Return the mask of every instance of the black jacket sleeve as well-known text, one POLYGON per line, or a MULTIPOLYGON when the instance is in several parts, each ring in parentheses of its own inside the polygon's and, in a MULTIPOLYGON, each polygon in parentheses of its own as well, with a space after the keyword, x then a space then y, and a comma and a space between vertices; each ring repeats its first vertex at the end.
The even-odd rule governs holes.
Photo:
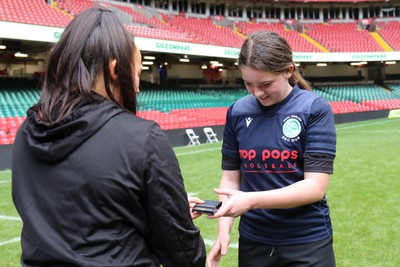
POLYGON ((150 130, 148 138, 147 155, 144 155, 146 175, 146 179, 145 183, 148 215, 150 234, 150 245, 154 250, 163 266, 166 267, 204 267, 206 252, 204 243, 199 230, 193 223, 189 210, 189 204, 180 169, 179 164, 169 141, 156 123, 154 123, 150 130))

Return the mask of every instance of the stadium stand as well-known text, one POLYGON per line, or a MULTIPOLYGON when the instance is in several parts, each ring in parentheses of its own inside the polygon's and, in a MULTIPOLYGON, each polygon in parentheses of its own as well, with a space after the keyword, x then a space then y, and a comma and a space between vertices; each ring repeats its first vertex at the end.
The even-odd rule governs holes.
MULTIPOLYGON (((195 17, 182 13, 175 15, 160 12, 156 9, 135 4, 110 2, 99 2, 102 6, 111 7, 131 17, 130 22, 125 24, 136 36, 152 38, 239 48, 246 35, 255 30, 264 29, 275 31, 286 38, 294 51, 303 52, 381 52, 385 50, 372 36, 368 29, 361 28, 355 19, 351 22, 339 23, 333 19, 325 23, 301 23, 297 22, 292 24, 279 20, 273 23, 264 22, 242 21, 236 22, 221 16, 195 17)), ((0 2, 0 20, 14 22, 47 26, 63 27, 78 13, 87 8, 98 3, 91 0, 82 0, 54 1, 52 6, 41 0, 24 1, 18 0, 5 0, 0 2)), ((400 26, 400 22, 395 21, 377 22, 378 28, 376 33, 385 40, 395 50, 400 50, 398 31, 400 26)))
POLYGON ((357 29, 357 25, 354 21, 354 23, 346 23, 324 24, 308 24, 304 25, 306 29, 306 33, 312 38, 325 47, 331 52, 380 52, 384 51, 382 47, 373 39, 368 30, 357 29))
MULTIPOLYGON (((224 89, 220 88, 192 89, 163 89, 150 87, 142 89, 138 99, 139 107, 138 116, 157 121, 163 130, 205 127, 225 124, 226 110, 234 101, 247 94, 247 91, 243 88, 224 89)), ((387 84, 388 89, 369 82, 361 84, 357 82, 347 82, 347 84, 327 83, 315 84, 313 91, 326 99, 332 107, 334 114, 338 114, 400 108, 400 81, 395 81, 387 84)), ((0 99, 0 144, 12 144, 18 128, 25 118, 27 109, 39 100, 40 91, 34 81, 28 79, 12 78, 1 78, 0 99)))
POLYGON ((356 83, 325 85, 319 85, 314 91, 328 100, 333 109, 334 114, 367 111, 376 110, 395 109, 400 108, 400 98, 398 94, 392 90, 389 90, 381 86, 376 85, 369 82, 370 83, 356 83))
POLYGON ((73 16, 94 5, 94 2, 91 0, 82 0, 76 1, 64 0, 54 1, 54 6, 59 9, 73 16))
POLYGON ((400 22, 398 21, 389 21, 387 22, 378 22, 378 31, 381 36, 389 43, 394 50, 399 51, 400 51, 400 35, 398 34, 400 31, 400 22))
POLYGON ((69 23, 71 19, 69 15, 64 13, 58 9, 54 7, 52 7, 43 0, 18 1, 12 0, 2 0, 0 3, 0 21, 5 21, 21 23, 47 26, 60 27, 65 27, 69 23))
MULTIPOLYGON (((327 20, 325 23, 274 19, 269 22, 252 20, 244 21, 234 21, 223 16, 210 15, 206 16, 197 16, 193 14, 161 12, 155 8, 123 2, 119 3, 113 1, 100 3, 121 13, 130 19, 126 23, 127 29, 133 32, 135 36, 194 43, 238 48, 249 33, 262 29, 272 30, 285 37, 295 52, 380 52, 387 51, 371 33, 371 28, 361 27, 357 20, 327 20)), ((138 115, 158 122, 163 130, 183 129, 224 125, 227 108, 235 101, 248 93, 242 85, 235 88, 213 87, 203 88, 199 87, 183 88, 171 78, 169 87, 151 86, 143 87, 138 99, 139 107, 138 115)), ((379 110, 396 109, 400 108, 400 80, 386 81, 384 86, 368 82, 313 83, 314 91, 326 99, 332 107, 334 114, 341 114, 379 110)), ((53 1, 51 5, 42 0, 23 1, 19 0, 1 0, 0 5, 0 21, 4 21, 56 27, 65 27, 75 15, 83 10, 99 3, 92 0, 65 0, 53 1)), ((0 79, 0 144, 12 144, 18 128, 25 118, 27 109, 39 99, 39 90, 37 82, 22 78, 6 78, 0 79)), ((400 51, 400 38, 398 34, 400 27, 400 21, 382 20, 376 23, 376 34, 383 38, 393 50, 400 51)))
POLYGON ((210 19, 187 17, 183 15, 174 16, 169 17, 168 23, 180 30, 188 32, 195 36, 195 38, 204 44, 209 44, 221 46, 225 46, 238 47, 242 44, 244 39, 241 35, 234 31, 230 27, 226 26, 219 26, 215 24, 215 22, 210 19))
POLYGON ((247 35, 252 32, 258 30, 268 30, 273 31, 279 34, 285 38, 294 51, 303 52, 322 52, 321 49, 316 46, 298 33, 297 31, 293 31, 286 29, 283 23, 272 23, 262 22, 258 23, 250 22, 237 22, 238 30, 245 35, 247 35))

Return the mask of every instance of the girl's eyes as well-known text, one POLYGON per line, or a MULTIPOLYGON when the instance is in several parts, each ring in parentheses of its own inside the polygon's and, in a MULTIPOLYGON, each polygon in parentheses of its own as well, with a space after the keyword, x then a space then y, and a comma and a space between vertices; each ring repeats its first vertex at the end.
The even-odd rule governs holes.
MULTIPOLYGON (((267 83, 269 84, 262 84, 258 86, 261 88, 267 88, 272 84, 267 83)), ((245 82, 245 85, 248 86, 253 86, 253 84, 245 82)))

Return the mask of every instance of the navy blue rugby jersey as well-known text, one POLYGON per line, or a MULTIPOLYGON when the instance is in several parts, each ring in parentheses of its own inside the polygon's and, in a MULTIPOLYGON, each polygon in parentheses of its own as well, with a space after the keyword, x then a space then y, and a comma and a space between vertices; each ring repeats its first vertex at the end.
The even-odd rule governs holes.
MULTIPOLYGON (((333 114, 329 103, 315 93, 301 89, 296 85, 289 95, 281 102, 269 107, 265 107, 252 95, 248 95, 235 102, 228 110, 222 149, 222 154, 232 158, 240 159, 242 176, 241 190, 245 192, 270 190, 284 187, 304 179, 303 156, 305 152, 314 152, 335 155, 336 149, 336 133, 333 114)), ((325 196, 321 201, 308 205, 287 209, 254 209, 249 211, 241 216, 239 228, 240 235, 247 239, 270 245, 293 245, 318 241, 328 237, 332 234, 332 230, 328 204, 325 196)))

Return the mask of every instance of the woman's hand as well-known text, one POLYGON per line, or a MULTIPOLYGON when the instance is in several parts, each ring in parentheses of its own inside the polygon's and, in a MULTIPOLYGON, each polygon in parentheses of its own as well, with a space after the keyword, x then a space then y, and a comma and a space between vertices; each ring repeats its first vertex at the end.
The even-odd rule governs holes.
POLYGON ((197 204, 201 204, 205 201, 197 197, 188 197, 189 204, 189 208, 191 216, 193 220, 201 216, 203 214, 198 212, 194 212, 192 211, 193 207, 197 204))

